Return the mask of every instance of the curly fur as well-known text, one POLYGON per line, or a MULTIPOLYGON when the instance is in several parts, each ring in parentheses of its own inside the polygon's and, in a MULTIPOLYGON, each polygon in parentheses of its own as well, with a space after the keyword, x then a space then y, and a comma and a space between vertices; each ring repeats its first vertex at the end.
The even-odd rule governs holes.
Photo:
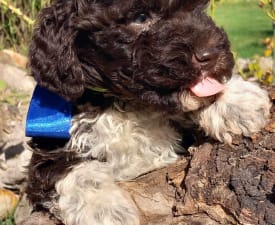
POLYGON ((178 99, 173 94, 182 88, 188 87, 199 79, 201 74, 201 70, 192 64, 192 55, 204 49, 221 49, 216 64, 209 72, 218 79, 231 76, 233 61, 228 40, 223 30, 216 27, 212 21, 202 10, 208 1, 204 0, 190 1, 172 0, 168 1, 154 0, 147 1, 121 0, 111 1, 65 0, 55 0, 51 7, 47 8, 42 11, 40 22, 34 33, 33 41, 30 47, 30 62, 32 74, 40 84, 58 93, 68 99, 76 99, 82 95, 86 86, 100 87, 108 89, 112 95, 156 105, 179 107, 178 99), (149 17, 143 24, 136 21, 142 12, 149 17))
POLYGON ((262 128, 268 118, 270 105, 267 93, 256 85, 234 76, 230 80, 234 63, 228 39, 223 29, 217 27, 204 11, 209 0, 58 0, 54 0, 49 7, 42 10, 30 47, 30 69, 39 84, 73 102, 74 106, 74 115, 70 140, 39 138, 33 138, 30 145, 34 151, 29 167, 28 197, 37 211, 41 210, 50 212, 66 225, 139 225, 138 210, 128 194, 123 191, 116 185, 117 181, 129 180, 149 171, 176 162, 179 153, 184 151, 182 144, 182 128, 197 125, 208 135, 216 139, 230 143, 232 134, 248 135, 262 128), (201 98, 195 96, 189 91, 190 87, 205 76, 210 76, 221 82, 226 82, 224 91, 214 96, 201 98), (101 88, 103 92, 93 91, 101 88))
POLYGON ((221 141, 225 141, 231 143, 232 140, 231 133, 235 134, 248 136, 262 128, 265 124, 269 116, 269 111, 271 107, 271 103, 269 100, 268 94, 264 91, 255 83, 244 81, 238 76, 234 76, 226 86, 226 89, 222 95, 212 104, 196 113, 194 121, 197 121, 201 128, 203 128, 207 135, 209 135, 221 141))

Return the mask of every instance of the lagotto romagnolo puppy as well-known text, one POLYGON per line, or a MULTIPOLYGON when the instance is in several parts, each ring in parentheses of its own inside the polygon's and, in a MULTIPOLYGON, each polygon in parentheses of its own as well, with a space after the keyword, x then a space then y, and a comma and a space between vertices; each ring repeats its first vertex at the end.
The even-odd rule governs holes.
POLYGON ((116 181, 123 181, 131 179, 151 170, 165 166, 176 161, 179 153, 185 149, 181 146, 182 128, 192 123, 204 130, 206 134, 218 140, 230 143, 232 134, 248 135, 257 131, 264 126, 269 115, 270 103, 266 92, 253 83, 245 81, 232 74, 233 60, 228 39, 223 29, 217 27, 205 12, 209 0, 53 0, 50 6, 42 10, 30 47, 30 71, 41 86, 73 103, 73 117, 69 140, 47 137, 34 137, 30 143, 34 153, 29 166, 29 179, 26 194, 36 210, 48 211, 66 225, 139 225, 139 215, 135 204, 128 195, 116 185, 116 181))

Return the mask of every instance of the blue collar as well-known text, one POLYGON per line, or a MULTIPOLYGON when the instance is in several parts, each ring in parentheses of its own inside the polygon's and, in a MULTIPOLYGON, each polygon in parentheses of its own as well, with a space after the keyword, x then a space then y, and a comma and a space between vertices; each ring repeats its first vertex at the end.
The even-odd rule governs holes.
POLYGON ((26 136, 31 137, 37 137, 60 138, 69 139, 70 135, 69 131, 71 126, 72 112, 72 103, 53 93, 48 90, 37 85, 34 91, 30 104, 27 116, 26 125, 26 136))

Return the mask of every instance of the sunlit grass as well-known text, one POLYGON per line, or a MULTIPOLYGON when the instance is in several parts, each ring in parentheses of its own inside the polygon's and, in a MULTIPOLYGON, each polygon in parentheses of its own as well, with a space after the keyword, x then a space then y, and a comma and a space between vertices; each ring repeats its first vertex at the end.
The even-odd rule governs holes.
POLYGON ((32 21, 37 17, 38 12, 43 6, 49 2, 49 0, 1 0, 0 3, 0 49, 5 48, 13 48, 19 52, 26 53, 28 43, 30 39, 33 27, 32 21))
POLYGON ((233 51, 237 53, 237 56, 242 57, 252 57, 257 54, 258 55, 264 55, 264 46, 262 42, 265 37, 272 35, 272 25, 270 20, 258 6, 258 0, 240 0, 238 1, 223 1, 217 4, 215 15, 215 20, 217 24, 221 26, 225 29, 229 36, 232 46, 233 51))

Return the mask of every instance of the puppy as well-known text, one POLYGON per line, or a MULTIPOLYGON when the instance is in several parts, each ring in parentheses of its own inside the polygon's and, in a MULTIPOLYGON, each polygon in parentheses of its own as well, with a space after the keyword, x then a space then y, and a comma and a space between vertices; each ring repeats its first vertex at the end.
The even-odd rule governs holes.
POLYGON ((255 84, 244 81, 238 76, 231 76, 234 63, 229 41, 223 29, 217 27, 205 12, 209 0, 53 0, 50 6, 42 10, 30 47, 30 69, 39 86, 69 101, 73 106, 73 116, 69 139, 46 137, 34 137, 30 144, 33 150, 33 155, 29 166, 28 197, 36 210, 48 211, 66 225, 140 225, 138 211, 134 203, 128 195, 116 185, 116 181, 132 180, 141 174, 177 161, 178 156, 184 149, 181 144, 181 128, 193 124, 204 130, 206 134, 220 141, 231 142, 231 134, 249 135, 263 127, 268 117, 270 104, 267 94, 255 84))

